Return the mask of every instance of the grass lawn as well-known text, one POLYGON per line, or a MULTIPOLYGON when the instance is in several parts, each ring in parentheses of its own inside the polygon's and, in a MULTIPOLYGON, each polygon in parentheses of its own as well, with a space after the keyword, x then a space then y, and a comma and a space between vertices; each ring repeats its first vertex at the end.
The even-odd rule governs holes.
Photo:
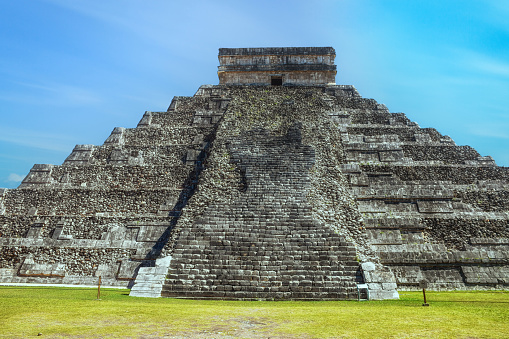
POLYGON ((509 338, 509 291, 489 292, 426 292, 430 307, 422 307, 422 292, 400 292, 400 300, 386 301, 296 302, 218 301, 136 298, 128 296, 128 290, 101 289, 101 300, 96 300, 96 290, 79 288, 32 287, 0 287, 0 337, 15 338, 32 337, 42 333, 41 337, 90 338, 108 337, 155 338, 325 338, 509 338))

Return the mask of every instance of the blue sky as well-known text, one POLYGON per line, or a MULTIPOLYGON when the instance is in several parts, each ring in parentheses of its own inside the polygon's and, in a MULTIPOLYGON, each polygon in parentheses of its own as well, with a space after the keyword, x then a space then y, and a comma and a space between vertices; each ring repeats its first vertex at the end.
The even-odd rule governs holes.
POLYGON ((509 166, 509 1, 431 0, 246 1, 92 0, 0 0, 0 187, 15 188, 35 163, 61 164, 76 144, 102 144, 115 126, 135 127, 145 110, 157 111, 166 110, 174 95, 193 95, 201 84, 217 84, 217 55, 219 47, 323 46, 336 48, 337 84, 353 84, 364 97, 369 97, 387 105, 392 112, 403 112, 422 127, 433 127, 450 136, 460 145, 471 145, 483 155, 492 155, 499 165, 509 166))

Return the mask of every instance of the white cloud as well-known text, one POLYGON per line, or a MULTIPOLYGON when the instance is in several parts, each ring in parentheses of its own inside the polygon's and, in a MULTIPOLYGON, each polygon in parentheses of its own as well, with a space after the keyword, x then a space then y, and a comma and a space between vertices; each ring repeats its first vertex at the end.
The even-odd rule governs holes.
POLYGON ((486 58, 482 59, 479 59, 472 64, 477 67, 479 70, 496 75, 507 77, 509 77, 509 63, 486 58))
POLYGON ((461 65, 465 70, 470 71, 476 71, 480 73, 485 76, 492 75, 505 78, 509 78, 509 62, 504 58, 498 58, 488 55, 480 53, 476 51, 468 50, 456 50, 452 53, 456 54, 455 60, 460 60, 461 65))
POLYGON ((470 134, 485 137, 500 139, 509 139, 509 123, 500 121, 491 123, 487 122, 481 123, 479 122, 474 125, 467 126, 470 134))
POLYGON ((10 173, 7 180, 9 182, 21 182, 24 178, 25 177, 15 173, 10 173))
POLYGON ((122 25, 126 25, 128 23, 119 16, 115 15, 121 8, 117 8, 117 11, 114 11, 113 8, 108 8, 108 2, 93 2, 76 0, 72 1, 60 0, 47 0, 45 1, 58 6, 63 7, 68 9, 82 14, 83 15, 96 18, 97 19, 122 25))
POLYGON ((486 22, 491 25, 494 25, 503 30, 509 33, 509 23, 507 19, 509 12, 509 3, 505 0, 487 0, 484 4, 488 10, 486 11, 485 18, 486 22))
POLYGON ((27 103, 34 103, 48 105, 64 106, 85 105, 95 105, 103 102, 102 98, 94 92, 87 89, 65 84, 48 83, 44 84, 20 82, 16 82, 16 84, 25 87, 26 91, 18 91, 15 93, 5 93, 0 96, 0 100, 27 103))
MULTIPOLYGON (((190 10, 184 11, 181 10, 180 5, 172 2, 156 1, 141 5, 135 2, 125 1, 124 6, 118 7, 118 3, 114 3, 106 1, 93 2, 81 0, 75 0, 71 1, 63 0, 44 0, 47 2, 74 12, 86 17, 92 18, 117 27, 127 31, 131 34, 143 37, 146 40, 150 40, 161 46, 170 46, 173 44, 181 44, 189 47, 187 39, 171 39, 172 34, 168 32, 168 28, 176 29, 182 22, 185 18, 191 19, 190 14, 193 11, 188 6, 198 6, 191 2, 186 4, 190 10), (171 18, 171 14, 175 15, 176 12, 179 15, 171 18)), ((187 27, 184 31, 179 30, 180 34, 189 31, 193 27, 187 27)), ((195 15, 201 13, 201 10, 195 12, 195 15)))
MULTIPOLYGON (((203 53, 211 49, 215 55, 218 47, 250 47, 241 45, 246 41, 267 46, 285 44, 281 41, 288 41, 288 35, 281 33, 285 30, 274 30, 271 24, 276 20, 271 20, 271 13, 262 16, 246 10, 246 5, 242 2, 229 1, 213 2, 204 0, 188 1, 176 1, 154 0, 143 3, 136 1, 123 0, 123 6, 119 7, 117 2, 105 1, 69 0, 43 0, 49 3, 116 27, 126 32, 132 37, 137 37, 159 48, 165 49, 170 52, 169 58, 179 58, 196 62, 203 62, 203 53), (237 27, 236 31, 231 29, 237 27)), ((291 13, 301 14, 299 8, 294 4, 286 9, 291 13)))
POLYGON ((71 136, 42 133, 34 130, 22 129, 5 126, 0 126, 0 141, 36 148, 60 152, 69 152, 69 144, 73 139, 71 136))

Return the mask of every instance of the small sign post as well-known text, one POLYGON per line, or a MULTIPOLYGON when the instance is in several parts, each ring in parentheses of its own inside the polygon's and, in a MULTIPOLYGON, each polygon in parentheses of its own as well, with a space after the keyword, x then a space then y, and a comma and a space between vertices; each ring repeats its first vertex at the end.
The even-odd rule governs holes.
POLYGON ((429 306, 428 302, 427 304, 425 289, 427 288, 427 280, 424 279, 419 282, 419 287, 422 288, 423 292, 424 304, 423 302, 422 306, 429 306))

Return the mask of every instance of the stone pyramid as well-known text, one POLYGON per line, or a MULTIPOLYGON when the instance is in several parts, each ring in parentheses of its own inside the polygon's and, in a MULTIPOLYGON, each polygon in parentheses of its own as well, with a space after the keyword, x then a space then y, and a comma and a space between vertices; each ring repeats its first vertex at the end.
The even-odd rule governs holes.
POLYGON ((102 146, 77 145, 62 165, 35 165, 17 189, 0 189, 0 283, 31 283, 95 285, 100 277, 104 285, 130 288, 133 296, 230 299, 355 299, 360 296, 375 299, 398 298, 397 290, 417 289, 425 281, 428 289, 500 289, 509 287, 509 168, 498 167, 491 157, 482 157, 470 146, 459 146, 432 128, 421 128, 402 113, 392 113, 372 99, 362 98, 353 86, 335 85, 334 48, 263 48, 219 49, 219 85, 202 85, 193 97, 175 97, 166 112, 146 112, 136 128, 116 128, 102 146))

